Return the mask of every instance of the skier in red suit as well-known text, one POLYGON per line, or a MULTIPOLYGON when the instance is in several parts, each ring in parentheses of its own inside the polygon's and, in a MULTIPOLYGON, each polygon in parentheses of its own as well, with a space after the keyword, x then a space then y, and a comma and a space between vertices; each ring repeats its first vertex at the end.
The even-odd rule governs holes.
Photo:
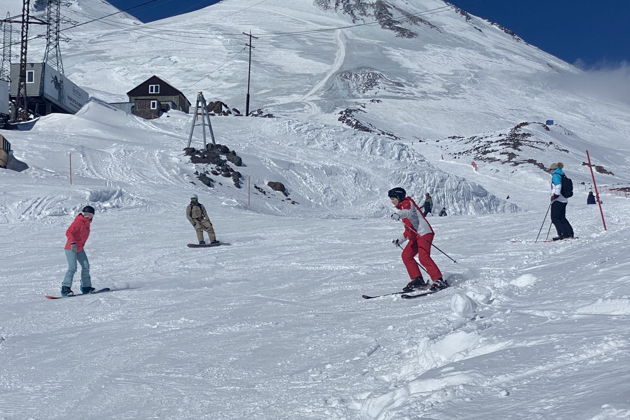
POLYGON ((419 289, 435 291, 440 290, 448 286, 444 280, 441 271, 430 256, 431 246, 434 236, 434 231, 424 216, 420 208, 411 197, 407 196, 403 187, 392 188, 387 194, 398 211, 391 217, 404 223, 405 229, 402 237, 392 241, 394 245, 399 246, 408 241, 402 253, 402 258, 411 280, 402 290, 406 292, 419 289), (430 276, 430 280, 424 281, 419 267, 414 257, 417 253, 421 264, 430 276))

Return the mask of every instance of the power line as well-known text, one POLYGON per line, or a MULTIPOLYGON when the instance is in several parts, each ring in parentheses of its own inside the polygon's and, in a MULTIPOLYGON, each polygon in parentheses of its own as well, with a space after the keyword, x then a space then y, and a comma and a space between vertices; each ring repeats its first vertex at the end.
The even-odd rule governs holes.
MULTIPOLYGON (((65 31, 97 21, 113 16, 118 14, 127 12, 143 6, 149 4, 157 2, 163 0, 149 0, 140 4, 115 12, 111 13, 107 15, 92 19, 85 22, 80 23, 61 29, 61 31, 65 31)), ((165 0, 168 1, 172 0, 165 0)))
MULTIPOLYGON (((71 29, 91 23, 97 21, 122 13, 141 7, 145 5, 157 2, 162 0, 148 0, 144 2, 135 6, 130 7, 116 12, 111 13, 107 15, 92 19, 85 22, 79 23, 59 30, 59 32, 64 31, 71 29)), ((35 36, 27 40, 30 41, 39 38, 39 36, 35 36)), ((11 45, 16 45, 19 43, 15 43, 11 45)), ((172 0, 165 0, 170 1, 172 0)))
MULTIPOLYGON (((358 24, 348 25, 336 27, 331 27, 308 30, 291 32, 280 32, 264 34, 260 35, 261 38, 265 38, 298 35, 331 31, 334 31, 342 29, 349 29, 357 27, 374 25, 382 23, 379 21, 374 21, 370 22, 366 22, 358 24)), ((442 6, 432 9, 413 15, 408 15, 397 20, 402 21, 408 21, 421 16, 425 16, 431 14, 436 14, 444 11, 450 8, 450 6, 442 6)))
MULTIPOLYGON (((377 20, 376 21, 333 27, 318 28, 314 29, 289 32, 271 32, 259 35, 260 38, 269 38, 301 35, 339 30, 372 25, 380 24, 381 22, 377 20)), ((189 35, 199 36, 208 34, 204 32, 179 30, 160 28, 141 27, 119 23, 104 22, 113 26, 119 26, 122 30, 118 32, 124 32, 124 25, 132 30, 142 32, 147 36, 154 37, 165 40, 165 38, 160 38, 145 31, 158 31, 162 33, 168 32, 184 36, 189 35)), ((450 5, 445 5, 414 14, 401 17, 396 19, 400 23, 424 16, 440 13, 453 7, 450 5)), ((128 9, 97 18, 69 27, 62 29, 65 30, 72 29, 92 22, 104 19, 113 15, 127 11, 140 6, 155 2, 161 0, 151 0, 128 9)), ((261 4, 268 0, 263 0, 224 17, 229 17, 237 14, 261 4)), ((222 36, 227 36, 240 37, 243 33, 221 33, 222 36)), ((203 37, 201 38, 214 39, 216 37, 203 37)))
MULTIPOLYGON (((104 22, 106 23, 121 28, 121 31, 113 32, 111 33, 124 32, 125 28, 129 28, 133 31, 158 31, 161 33, 170 33, 186 35, 186 36, 191 35, 208 35, 208 32, 191 31, 179 30, 175 29, 157 28, 147 27, 145 23, 143 26, 132 25, 126 24, 119 22, 114 23, 110 22, 104 22)), ((232 13, 219 17, 222 19, 228 18, 241 13, 245 11, 261 4, 269 0, 263 0, 259 2, 238 10, 232 13)), ((188 11, 183 13, 188 13, 193 10, 188 11)), ((105 0, 100 1, 105 2, 105 0)), ((171 1, 173 0, 166 0, 171 1)))
MULTIPOLYGON (((119 14, 161 1, 169 2, 174 0, 147 0, 147 1, 131 7, 96 18, 91 19, 59 30, 64 31, 89 24, 98 21, 102 21, 109 25, 122 28, 126 26, 135 31, 139 31, 145 36, 157 39, 173 42, 185 43, 189 45, 198 45, 203 46, 208 45, 191 42, 190 40, 180 41, 170 38, 166 38, 146 32, 151 30, 160 31, 160 33, 169 32, 182 34, 182 36, 191 35, 205 35, 206 33, 201 32, 142 27, 128 25, 118 22, 115 23, 103 21, 112 16, 119 14)), ((379 20, 361 23, 334 27, 319 28, 308 30, 288 32, 274 32, 258 35, 266 41, 275 37, 296 36, 333 31, 358 27, 380 24, 379 20)), ((449 5, 447 5, 424 11, 419 13, 398 18, 398 22, 403 22, 412 20, 421 16, 425 16, 440 13, 453 7, 449 5)), ((242 50, 229 57, 229 59, 210 73, 206 74, 203 78, 193 84, 194 85, 198 83, 210 74, 219 70, 229 63, 233 61, 234 57, 239 54, 242 50)), ((259 2, 237 11, 224 17, 230 17, 243 12, 267 1, 263 0, 259 2)), ((243 33, 222 33, 221 36, 229 36, 240 37, 243 33)), ((217 37, 200 37, 208 39, 214 39, 217 37)), ((30 40, 38 38, 39 37, 35 37, 30 40)))
POLYGON ((189 86, 192 87, 194 86, 203 80, 208 76, 213 73, 215 73, 233 61, 236 56, 244 51, 247 47, 248 46, 244 46, 242 49, 228 57, 228 59, 223 63, 219 66, 203 76, 203 77, 192 84, 189 86))

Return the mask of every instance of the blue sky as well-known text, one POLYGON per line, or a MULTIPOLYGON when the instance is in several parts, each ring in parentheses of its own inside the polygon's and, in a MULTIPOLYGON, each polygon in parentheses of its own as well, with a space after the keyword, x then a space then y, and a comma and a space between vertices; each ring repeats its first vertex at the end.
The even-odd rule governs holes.
POLYGON ((528 42, 568 62, 588 67, 617 66, 623 62, 630 63, 630 0, 602 0, 598 1, 574 0, 450 0, 450 2, 475 15, 487 18, 509 28, 528 42))
MULTIPOLYGON (((599 67, 615 67, 630 62, 630 0, 602 0, 598 2, 582 0, 450 0, 450 2, 475 15, 487 18, 512 30, 528 42, 566 61, 586 68, 599 67)), ((218 2, 218 0, 160 0, 129 12, 144 22, 156 20, 202 8, 218 2)), ((147 0, 107 0, 112 4, 122 9, 142 3, 147 0)))

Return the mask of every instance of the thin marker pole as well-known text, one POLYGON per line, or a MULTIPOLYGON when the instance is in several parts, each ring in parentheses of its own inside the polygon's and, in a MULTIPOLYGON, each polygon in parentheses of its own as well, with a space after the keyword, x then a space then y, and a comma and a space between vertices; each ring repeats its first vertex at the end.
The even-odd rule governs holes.
POLYGON ((603 226, 605 231, 607 231, 606 223, 605 220, 598 191, 598 190, 593 171, 589 152, 586 150, 587 157, 588 161, 588 166, 589 166, 592 177, 593 183, 595 189, 596 195, 596 200, 599 206, 599 208, 602 220, 603 226))

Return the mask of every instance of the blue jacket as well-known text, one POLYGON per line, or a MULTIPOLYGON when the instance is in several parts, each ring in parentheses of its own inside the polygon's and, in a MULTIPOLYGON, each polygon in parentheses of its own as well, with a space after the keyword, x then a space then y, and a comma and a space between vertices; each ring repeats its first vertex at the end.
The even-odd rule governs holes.
POLYGON ((558 168, 556 169, 555 169, 552 175, 552 184, 555 185, 561 185, 562 180, 562 176, 565 175, 562 169, 558 168))

